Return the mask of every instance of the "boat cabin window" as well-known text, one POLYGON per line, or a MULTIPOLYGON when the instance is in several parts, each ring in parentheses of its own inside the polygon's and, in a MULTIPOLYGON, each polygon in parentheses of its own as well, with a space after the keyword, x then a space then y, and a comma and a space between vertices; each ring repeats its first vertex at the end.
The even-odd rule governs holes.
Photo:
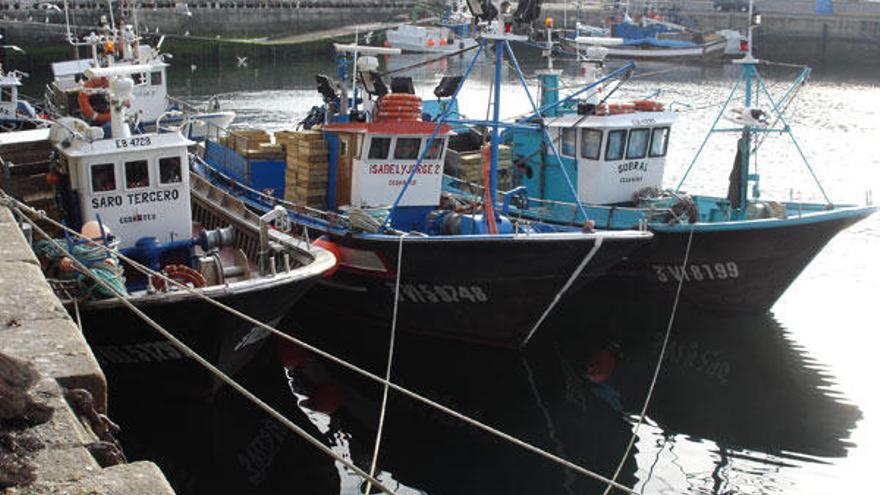
POLYGON ((627 132, 626 130, 613 130, 608 132, 608 135, 605 156, 605 160, 608 161, 620 160, 623 158, 627 132))
POLYGON ((104 192, 116 190, 115 169, 115 165, 112 163, 108 163, 104 164, 98 164, 90 166, 91 176, 92 192, 104 192))
POLYGON ((175 157, 159 158, 159 180, 160 184, 171 184, 180 183, 182 180, 181 165, 181 161, 180 157, 176 156, 175 157))
POLYGON ((626 155, 626 159, 638 159, 645 158, 647 153, 650 135, 649 136, 650 129, 632 129, 629 134, 629 138, 626 155))
POLYGON ((425 159, 434 160, 439 158, 442 152, 445 139, 436 137, 428 148, 425 155, 425 159))
POLYGON ((158 86, 162 84, 162 72, 160 71, 154 71, 156 72, 151 72, 151 85, 156 86, 158 86))
POLYGON ((139 85, 144 84, 145 80, 146 80, 145 73, 135 73, 131 74, 132 81, 133 81, 135 85, 139 85))
POLYGON ((1 92, 0 90, 0 101, 5 102, 11 102, 13 99, 13 91, 11 87, 3 87, 1 92))
POLYGON ((394 153, 394 158, 399 159, 414 160, 418 158, 421 142, 421 138, 397 138, 394 153))
POLYGON ((370 159, 387 160, 390 148, 391 138, 372 137, 368 157, 370 159))
POLYGON ((586 159, 599 160, 602 137, 602 131, 595 129, 581 129, 581 157, 586 159))
POLYGON ((666 155, 668 145, 669 127, 653 128, 649 157, 662 157, 666 155))
POLYGON ((561 138, 562 142, 561 147, 561 154, 565 156, 574 157, 576 154, 576 129, 572 128, 563 128, 561 131, 561 138))
POLYGON ((138 160, 136 161, 125 162, 124 166, 126 182, 126 189, 149 187, 148 160, 138 160))

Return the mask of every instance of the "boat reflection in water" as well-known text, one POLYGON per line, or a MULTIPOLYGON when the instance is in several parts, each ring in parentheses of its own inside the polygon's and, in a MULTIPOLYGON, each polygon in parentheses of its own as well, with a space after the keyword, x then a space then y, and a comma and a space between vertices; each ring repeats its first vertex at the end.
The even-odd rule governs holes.
MULTIPOLYGON (((745 486, 792 488, 786 469, 846 456, 849 436, 862 412, 827 391, 833 384, 820 367, 791 343, 784 328, 771 316, 722 316, 681 312, 669 340, 665 362, 640 436, 620 475, 619 482, 650 492, 672 486, 675 491, 721 492, 745 486)), ((584 314, 569 306, 549 326, 557 330, 541 336, 523 354, 488 351, 407 336, 398 338, 392 377, 396 383, 607 477, 612 475, 624 452, 645 398, 663 340, 666 318, 607 319, 592 312, 589 334, 576 334, 584 314), (595 332, 596 322, 614 322, 604 334, 595 332)), ((430 493, 601 493, 603 485, 391 391, 378 463, 380 478, 430 493)), ((382 387, 300 349, 283 345, 281 352, 301 407, 316 424, 330 425, 327 437, 336 439, 338 449, 347 450, 358 465, 369 469, 381 401, 382 387)), ((287 326, 301 329, 301 338, 322 348, 331 349, 379 375, 384 375, 387 339, 377 338, 377 330, 351 323, 344 342, 327 340, 344 332, 329 332, 316 320, 300 312, 298 321, 287 326)), ((340 473, 345 487, 347 474, 340 473)))

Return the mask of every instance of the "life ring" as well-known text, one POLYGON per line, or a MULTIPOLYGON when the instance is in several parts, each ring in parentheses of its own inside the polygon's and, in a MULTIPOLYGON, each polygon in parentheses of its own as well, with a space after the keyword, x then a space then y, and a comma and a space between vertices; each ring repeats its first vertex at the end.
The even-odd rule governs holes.
POLYGON ((412 102, 417 102, 420 106, 422 101, 420 97, 416 95, 408 93, 389 93, 381 98, 382 103, 389 102, 387 103, 396 102, 394 103, 405 102, 407 103, 412 102))
MULTIPOLYGON (((204 287, 207 283, 206 279, 201 273, 186 265, 168 265, 162 269, 162 273, 167 277, 175 281, 185 285, 189 285, 193 288, 204 287)), ((152 286, 158 291, 164 291, 168 289, 165 278, 155 275, 151 279, 152 286)))
POLYGON ((417 119, 421 117, 421 112, 416 110, 417 111, 409 110, 386 110, 382 109, 378 111, 377 116, 381 118, 389 117, 390 118, 408 118, 417 119))
MULTIPOLYGON (((90 100, 91 93, 87 91, 81 91, 78 96, 78 100, 79 106, 84 117, 93 122, 99 124, 103 124, 109 121, 111 117, 109 110, 100 113, 95 110, 90 100)), ((87 89, 100 88, 107 88, 109 85, 107 78, 103 78, 88 79, 82 86, 87 89)))
POLYGON ((663 110, 664 106, 662 103, 651 100, 637 100, 632 102, 633 106, 634 106, 636 111, 653 112, 658 112, 663 110))
POLYGON ((636 107, 632 104, 621 104, 614 103, 610 104, 600 104, 597 108, 597 113, 607 115, 615 115, 620 114, 633 113, 636 111, 636 107))
POLYGON ((421 105, 417 102, 399 102, 393 101, 391 102, 385 102, 380 106, 380 110, 385 111, 421 111, 421 105))

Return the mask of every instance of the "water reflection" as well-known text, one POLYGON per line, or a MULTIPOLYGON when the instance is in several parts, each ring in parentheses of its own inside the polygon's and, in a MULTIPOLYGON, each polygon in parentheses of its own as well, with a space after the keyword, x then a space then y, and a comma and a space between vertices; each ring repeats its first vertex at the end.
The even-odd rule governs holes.
MULTIPOLYGON (((635 454, 626 461, 619 480, 627 485, 646 486, 649 492, 667 485, 674 489, 719 492, 736 478, 736 485, 788 484, 788 474, 780 471, 846 456, 849 435, 862 413, 826 390, 833 384, 823 368, 790 343, 783 328, 771 315, 745 318, 692 313, 682 314, 671 335, 666 358, 635 454), (738 470, 742 459, 748 460, 749 475, 744 478, 738 470), (679 467, 667 458, 676 444, 679 467)), ((551 331, 522 354, 490 351, 402 336, 395 357, 394 376, 398 383, 562 457, 607 476, 614 471, 626 447, 650 381, 662 341, 665 319, 652 316, 609 320, 594 312, 569 310, 557 316, 551 331), (609 321, 615 322, 599 332, 595 327, 609 321)), ((597 493, 601 485, 392 392, 386 419, 379 465, 396 481, 429 493, 597 493)), ((381 391, 377 385, 288 347, 284 350, 291 373, 306 410, 327 413, 331 428, 344 436, 352 457, 366 468, 372 455, 381 391)), ((387 345, 387 329, 368 327, 358 322, 332 327, 317 325, 302 311, 296 324, 305 340, 338 350, 366 368, 381 373, 387 345)))

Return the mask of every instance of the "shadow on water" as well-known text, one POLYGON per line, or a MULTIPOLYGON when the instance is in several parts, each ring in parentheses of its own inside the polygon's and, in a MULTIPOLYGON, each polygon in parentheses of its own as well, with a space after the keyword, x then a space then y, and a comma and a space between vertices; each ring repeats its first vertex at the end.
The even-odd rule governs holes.
MULTIPOLYGON (((666 318, 659 313, 616 317, 569 307, 550 322, 543 335, 522 353, 500 352, 400 335, 392 375, 397 383, 600 474, 611 476, 623 454, 644 400, 663 340, 666 318)), ((785 330, 772 316, 740 317, 682 312, 670 338, 664 363, 636 450, 658 449, 657 457, 668 442, 701 442, 709 469, 706 479, 717 478, 731 458, 737 456, 773 466, 800 466, 846 456, 849 436, 862 412, 827 391, 832 384, 821 367, 789 342, 785 330)), ((385 474, 403 485, 431 493, 598 493, 601 484, 489 435, 392 391, 388 406, 379 464, 385 474)), ((283 346, 282 355, 305 411, 324 413, 358 465, 369 468, 381 400, 381 387, 297 348, 283 346)), ((327 326, 320 314, 300 312, 295 326, 306 341, 333 350, 377 374, 383 375, 389 329, 365 327, 361 322, 327 326)), ((618 481, 630 486, 648 483, 649 471, 631 454, 618 481)))

